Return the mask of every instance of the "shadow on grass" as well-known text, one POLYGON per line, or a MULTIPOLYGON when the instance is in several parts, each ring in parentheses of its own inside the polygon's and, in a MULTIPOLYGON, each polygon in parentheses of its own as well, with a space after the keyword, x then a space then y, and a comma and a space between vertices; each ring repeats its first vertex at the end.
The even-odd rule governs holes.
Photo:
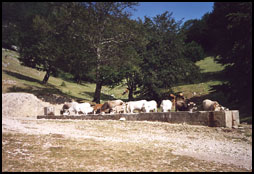
POLYGON ((19 79, 28 81, 33 82, 35 82, 41 84, 43 83, 39 80, 34 78, 32 78, 28 76, 23 75, 19 73, 14 72, 5 70, 2 71, 9 75, 19 79))
POLYGON ((224 81, 226 80, 223 74, 223 71, 219 71, 217 72, 207 72, 201 73, 199 77, 191 81, 187 81, 189 80, 183 82, 177 83, 171 86, 174 87, 186 85, 193 84, 206 83, 212 81, 224 81))
POLYGON ((201 82, 204 82, 202 83, 213 80, 217 80, 221 81, 225 80, 225 78, 223 74, 223 71, 218 71, 216 72, 209 72, 201 73, 202 78, 201 82))
POLYGON ((54 87, 52 86, 54 85, 47 85, 47 88, 24 85, 27 87, 21 87, 13 86, 9 88, 8 87, 8 92, 21 92, 34 94, 35 96, 43 101, 48 102, 52 104, 62 104, 65 102, 69 102, 72 100, 70 99, 80 100, 84 100, 84 98, 79 98, 63 93, 58 89, 54 87))
MULTIPOLYGON (((53 85, 48 83, 47 84, 43 84, 40 80, 14 72, 5 70, 3 70, 5 73, 18 79, 23 80, 30 82, 36 83, 41 85, 44 87, 40 87, 29 85, 24 84, 25 86, 26 87, 21 87, 13 86, 8 88, 7 92, 22 92, 34 94, 35 96, 44 101, 48 102, 52 104, 59 104, 70 101, 72 99, 76 100, 77 101, 88 100, 88 99, 76 97, 69 94, 64 93, 53 85)), ((89 85, 83 84, 81 85, 83 86, 87 86, 89 85)))
MULTIPOLYGON (((112 97, 114 96, 103 94, 105 93, 101 93, 100 100, 105 100, 103 101, 110 100, 116 100, 116 98, 112 97)), ((94 96, 94 92, 84 92, 81 94, 85 94, 91 97, 92 99, 94 96)))

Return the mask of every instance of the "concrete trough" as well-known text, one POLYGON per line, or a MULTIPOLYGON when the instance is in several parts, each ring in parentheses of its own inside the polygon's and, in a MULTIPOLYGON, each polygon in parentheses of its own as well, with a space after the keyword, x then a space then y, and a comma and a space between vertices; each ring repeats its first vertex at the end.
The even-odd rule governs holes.
POLYGON ((239 111, 237 110, 231 110, 229 111, 204 111, 190 112, 186 111, 172 112, 160 112, 150 113, 118 114, 106 114, 102 115, 98 114, 92 114, 76 116, 70 115, 71 116, 55 115, 45 115, 37 116, 37 119, 69 119, 92 120, 118 120, 121 118, 125 118, 126 121, 158 121, 172 123, 184 123, 192 125, 202 125, 212 127, 218 127, 237 128, 240 123, 239 116, 239 111))

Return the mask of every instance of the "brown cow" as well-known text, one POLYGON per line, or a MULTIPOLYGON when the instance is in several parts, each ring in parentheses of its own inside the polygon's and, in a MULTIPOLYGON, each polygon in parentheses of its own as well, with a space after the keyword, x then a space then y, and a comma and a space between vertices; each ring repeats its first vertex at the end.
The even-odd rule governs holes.
POLYGON ((172 105, 175 109, 176 107, 175 108, 176 104, 176 96, 174 94, 170 94, 170 97, 169 98, 172 103, 172 105))
POLYGON ((178 111, 187 111, 188 110, 188 106, 186 101, 185 98, 182 93, 178 93, 180 94, 176 95, 175 100, 175 110, 178 111))
POLYGON ((64 103, 64 104, 61 110, 60 111, 61 116, 62 115, 66 113, 69 113, 69 109, 72 105, 72 103, 64 103))
POLYGON ((117 106, 122 105, 125 103, 121 100, 111 100, 113 101, 108 101, 103 104, 101 108, 101 112, 109 113, 112 112, 114 107, 117 106))
POLYGON ((188 101, 188 99, 185 99, 184 95, 183 97, 183 93, 179 93, 176 97, 176 103, 175 105, 176 111, 189 111, 193 112, 192 111, 197 109, 196 104, 193 102, 188 101))
POLYGON ((93 106, 94 110, 94 114, 98 114, 101 113, 101 108, 103 104, 95 104, 95 106, 93 106))

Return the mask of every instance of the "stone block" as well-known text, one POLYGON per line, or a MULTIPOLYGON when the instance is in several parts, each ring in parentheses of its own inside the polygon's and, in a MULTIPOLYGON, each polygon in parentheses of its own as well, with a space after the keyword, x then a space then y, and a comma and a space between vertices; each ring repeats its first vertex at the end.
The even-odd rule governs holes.
POLYGON ((231 111, 232 113, 232 127, 234 128, 238 128, 239 123, 240 125, 239 111, 237 110, 233 110, 231 111))
POLYGON ((55 115, 55 108, 53 107, 44 107, 44 115, 55 115))

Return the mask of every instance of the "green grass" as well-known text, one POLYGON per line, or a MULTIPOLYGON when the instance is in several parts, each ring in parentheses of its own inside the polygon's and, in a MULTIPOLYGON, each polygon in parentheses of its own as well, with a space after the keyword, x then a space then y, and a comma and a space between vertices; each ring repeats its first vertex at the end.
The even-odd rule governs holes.
POLYGON ((213 84, 214 85, 219 85, 223 83, 223 81, 220 77, 220 74, 223 69, 224 71, 224 66, 215 62, 213 57, 206 57, 206 58, 197 62, 196 61, 196 65, 200 67, 201 71, 201 74, 202 78, 199 83, 182 85, 176 86, 172 88, 175 93, 179 92, 183 92, 184 95, 188 98, 192 99, 200 105, 203 99, 208 98, 213 100, 217 100, 223 102, 220 104, 225 104, 225 99, 223 95, 214 93, 213 94, 211 93, 213 84))
POLYGON ((201 71, 201 72, 205 73, 210 72, 215 72, 222 71, 224 68, 224 66, 215 62, 213 57, 207 57, 204 59, 196 62, 196 65, 200 67, 201 71))
MULTIPOLYGON (((57 94, 62 95, 67 97, 81 100, 86 101, 92 101, 96 85, 91 83, 87 83, 83 82, 80 86, 79 84, 50 76, 47 86, 41 83, 46 72, 39 71, 25 66, 21 66, 17 58, 19 56, 17 52, 12 51, 8 50, 8 51, 2 49, 2 80, 7 81, 5 80, 10 80, 15 81, 15 84, 8 84, 3 82, 2 87, 2 93, 13 92, 26 92, 35 94, 36 96, 50 93, 53 94, 57 94), (65 86, 61 85, 65 82, 65 86), (7 58, 5 57, 7 54, 7 58)), ((127 94, 123 96, 120 94, 127 88, 124 86, 120 86, 113 89, 104 86, 102 87, 101 102, 104 102, 115 98, 124 100, 128 98, 127 94), (111 96, 113 93, 114 97, 111 96)))

